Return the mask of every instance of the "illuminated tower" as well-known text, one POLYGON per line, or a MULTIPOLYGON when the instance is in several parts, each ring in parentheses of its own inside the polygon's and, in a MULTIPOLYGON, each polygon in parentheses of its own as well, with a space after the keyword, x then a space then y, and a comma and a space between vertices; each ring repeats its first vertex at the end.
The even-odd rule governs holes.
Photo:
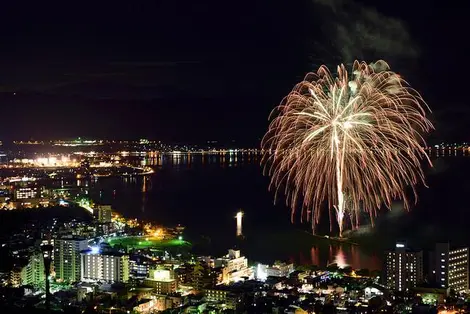
POLYGON ((242 226, 243 212, 241 211, 239 211, 235 217, 236 219, 237 224, 236 231, 236 235, 238 236, 242 236, 242 226))

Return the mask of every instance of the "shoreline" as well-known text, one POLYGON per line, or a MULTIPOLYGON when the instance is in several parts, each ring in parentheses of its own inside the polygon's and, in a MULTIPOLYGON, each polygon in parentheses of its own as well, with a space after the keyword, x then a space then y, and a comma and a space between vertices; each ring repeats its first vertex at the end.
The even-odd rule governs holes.
MULTIPOLYGON (((333 242, 343 244, 348 244, 358 246, 360 246, 360 244, 356 242, 354 242, 349 238, 342 238, 334 236, 325 235, 323 236, 314 234, 310 234, 310 235, 316 238, 321 239, 328 240, 329 242, 333 242)), ((309 234, 307 231, 304 232, 308 234, 309 234)))

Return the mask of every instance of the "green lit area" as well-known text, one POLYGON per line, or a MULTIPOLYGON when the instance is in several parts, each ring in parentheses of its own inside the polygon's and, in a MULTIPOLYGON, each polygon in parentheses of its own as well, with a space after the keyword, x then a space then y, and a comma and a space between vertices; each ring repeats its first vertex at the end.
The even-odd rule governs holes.
POLYGON ((181 236, 177 239, 164 239, 157 237, 133 236, 127 237, 116 237, 110 238, 106 241, 112 246, 116 246, 116 245, 125 247, 129 249, 147 249, 151 248, 156 249, 163 249, 181 247, 190 247, 191 243, 184 240, 181 236))
POLYGON ((428 293, 427 293, 422 296, 422 300, 424 304, 432 305, 436 305, 438 300, 438 296, 436 294, 428 293))

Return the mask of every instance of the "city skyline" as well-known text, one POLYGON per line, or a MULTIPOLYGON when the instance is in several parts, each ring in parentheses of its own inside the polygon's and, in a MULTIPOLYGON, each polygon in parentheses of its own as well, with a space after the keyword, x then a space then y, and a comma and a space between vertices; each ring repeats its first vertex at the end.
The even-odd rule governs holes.
POLYGON ((470 187, 468 176, 470 169, 470 112, 463 61, 467 51, 461 48, 467 24, 467 11, 453 1, 298 0, 267 0, 226 2, 210 1, 147 1, 79 3, 5 2, 0 11, 0 103, 2 110, 0 143, 0 302, 4 312, 51 313, 225 313, 470 313, 470 240, 467 233, 470 214, 465 197, 470 187))
MULTIPOLYGON (((87 138, 33 145, 19 144, 7 150, 0 162, 0 219, 1 254, 10 257, 2 259, 0 282, 4 291, 33 291, 47 296, 35 305, 36 309, 66 305, 81 310, 92 304, 97 312, 133 311, 142 312, 190 306, 190 302, 220 309, 260 308, 268 304, 267 313, 271 307, 296 306, 310 311, 315 303, 315 313, 333 307, 342 312, 359 308, 380 306, 385 312, 402 307, 454 308, 464 301, 468 286, 468 268, 466 218, 454 219, 459 215, 467 217, 466 203, 454 196, 464 194, 467 186, 461 177, 468 165, 469 146, 448 146, 430 147, 428 152, 437 165, 429 170, 429 189, 419 187, 424 197, 409 214, 398 208, 379 214, 375 228, 366 223, 350 237, 340 240, 322 222, 319 235, 312 235, 307 224, 289 222, 290 214, 284 204, 274 205, 259 167, 261 149, 176 152, 173 145, 161 144, 169 150, 155 152, 153 140, 139 139, 130 144, 108 145, 114 149, 107 149, 87 138), (100 301, 109 291, 109 284, 133 295, 151 299, 127 303, 100 301), (405 239, 414 248, 420 248, 421 255, 387 251, 397 239, 405 239), (290 291, 273 298, 250 297, 254 291, 275 295, 287 287, 290 291), (40 259, 48 247, 54 260, 40 259), (132 152, 120 149, 127 146, 137 148, 132 152), (197 294, 199 301, 192 301, 192 294, 197 294), (451 246, 435 245, 450 242, 451 246)), ((25 302, 11 297, 1 303, 12 308, 25 302)))

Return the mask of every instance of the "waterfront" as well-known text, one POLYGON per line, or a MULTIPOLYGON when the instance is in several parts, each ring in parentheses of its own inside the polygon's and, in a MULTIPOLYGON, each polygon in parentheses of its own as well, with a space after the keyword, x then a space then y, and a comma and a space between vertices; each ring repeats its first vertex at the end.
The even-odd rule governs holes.
POLYGON ((428 170, 429 189, 420 188, 420 201, 410 214, 406 214, 398 208, 378 218, 376 232, 368 230, 357 239, 361 245, 337 244, 326 239, 311 236, 308 232, 308 224, 290 223, 290 211, 281 204, 273 207, 273 195, 267 190, 268 178, 262 176, 258 155, 169 155, 158 158, 133 157, 127 160, 137 165, 154 166, 155 174, 146 177, 102 178, 92 181, 80 180, 79 185, 90 187, 90 194, 95 200, 112 204, 116 211, 126 216, 149 220, 166 225, 181 224, 187 226, 187 234, 201 251, 217 255, 234 245, 240 246, 251 260, 267 262, 277 259, 293 260, 297 263, 324 265, 334 262, 356 268, 376 269, 381 267, 382 252, 398 238, 405 238, 413 245, 421 247, 426 245, 425 239, 440 241, 445 240, 465 244, 467 240, 455 231, 454 225, 463 223, 465 217, 465 203, 456 199, 454 195, 463 195, 468 183, 464 174, 468 167, 468 158, 448 156, 434 159, 434 168, 428 170), (243 232, 246 240, 236 239, 235 213, 240 209, 244 210, 243 232), (463 219, 456 219, 460 214, 463 219))
MULTIPOLYGON (((395 241, 400 240, 401 247, 422 248, 424 269, 429 251, 437 241, 451 241, 453 245, 468 245, 465 235, 457 230, 465 230, 466 204, 454 195, 463 195, 468 187, 466 173, 469 163, 464 156, 433 157, 435 168, 426 169, 429 189, 419 188, 420 203, 407 215, 399 206, 380 215, 375 228, 365 225, 342 240, 335 237, 335 231, 329 232, 327 214, 320 223, 321 234, 311 235, 309 223, 290 223, 290 211, 285 206, 272 204, 273 194, 267 190, 269 178, 262 176, 259 155, 231 152, 219 154, 195 154, 177 153, 122 157, 120 161, 133 167, 151 167, 150 174, 112 174, 108 176, 75 175, 78 168, 65 167, 54 176, 41 176, 34 173, 34 179, 23 175, 48 170, 27 165, 14 170, 17 176, 4 178, 3 192, 17 199, 27 193, 49 199, 49 206, 30 206, 4 207, 3 253, 12 258, 2 260, 6 275, 2 276, 3 284, 14 287, 31 284, 39 291, 44 288, 44 277, 29 274, 45 274, 44 269, 34 266, 39 254, 36 235, 42 232, 53 235, 54 246, 44 245, 40 247, 54 249, 54 277, 51 287, 56 305, 63 303, 80 307, 74 296, 65 298, 54 292, 77 289, 71 283, 80 281, 78 289, 89 287, 90 283, 105 294, 110 282, 137 282, 138 287, 154 289, 151 299, 177 297, 169 304, 142 303, 149 307, 162 309, 186 306, 193 293, 204 294, 204 302, 218 304, 222 307, 261 306, 266 303, 255 296, 253 300, 234 304, 212 298, 213 291, 230 291, 241 296, 264 287, 266 295, 287 288, 287 282, 295 282, 287 296, 289 303, 311 308, 315 304, 328 308, 331 304, 318 302, 325 294, 334 297, 333 305, 343 312, 349 307, 373 306, 368 300, 385 294, 384 277, 380 275, 384 250, 396 245, 395 241), (62 272, 61 261, 70 259, 63 247, 68 242, 79 245, 81 260, 82 277, 62 272), (126 270, 110 278, 102 260, 111 257, 126 270), (273 280, 281 280, 270 288, 265 284, 273 280), (243 220, 238 219, 241 208, 243 220), (339 286, 329 289, 331 283, 339 286)), ((103 312, 118 308, 144 310, 139 302, 126 306, 112 300, 99 303, 103 312)), ((402 299, 384 298, 380 306, 400 307, 414 302, 414 292, 402 299)), ((271 305, 284 303, 286 296, 269 300, 271 305)), ((438 302, 435 296, 422 301, 435 306, 438 302)), ((37 299, 35 307, 42 307, 42 301, 37 299)), ((79 169, 87 169, 87 159, 79 169)), ((387 287, 395 287, 387 281, 387 287)))
MULTIPOLYGON (((155 172, 151 175, 137 176, 85 177, 76 180, 73 176, 45 179, 48 186, 91 196, 94 201, 112 205, 114 210, 127 217, 133 217, 169 226, 179 224, 186 226, 186 233, 198 254, 222 255, 228 248, 238 245, 250 260, 268 263, 277 260, 289 260, 299 264, 312 264, 323 266, 332 263, 360 268, 381 269, 383 251, 392 246, 397 239, 406 239, 412 246, 426 249, 429 244, 438 241, 451 241, 458 244, 468 245, 466 238, 454 227, 466 222, 466 204, 456 196, 465 195, 469 183, 465 174, 469 166, 468 154, 464 151, 443 155, 431 154, 435 168, 427 168, 427 181, 430 188, 419 188, 419 204, 407 215, 398 205, 390 212, 384 211, 376 221, 378 226, 374 229, 367 225, 367 218, 362 219, 365 225, 352 239, 360 245, 336 242, 323 236, 317 237, 311 235, 308 223, 301 224, 298 218, 292 225, 289 209, 281 203, 273 206, 273 193, 268 191, 269 178, 262 176, 259 153, 226 152, 217 154, 201 154, 171 153, 167 154, 143 153, 120 156, 120 162, 135 166, 152 168, 155 172), (235 214, 241 209, 245 213, 243 219, 243 239, 237 238, 235 214)), ((329 234, 328 215, 324 215, 319 234, 329 234)))

